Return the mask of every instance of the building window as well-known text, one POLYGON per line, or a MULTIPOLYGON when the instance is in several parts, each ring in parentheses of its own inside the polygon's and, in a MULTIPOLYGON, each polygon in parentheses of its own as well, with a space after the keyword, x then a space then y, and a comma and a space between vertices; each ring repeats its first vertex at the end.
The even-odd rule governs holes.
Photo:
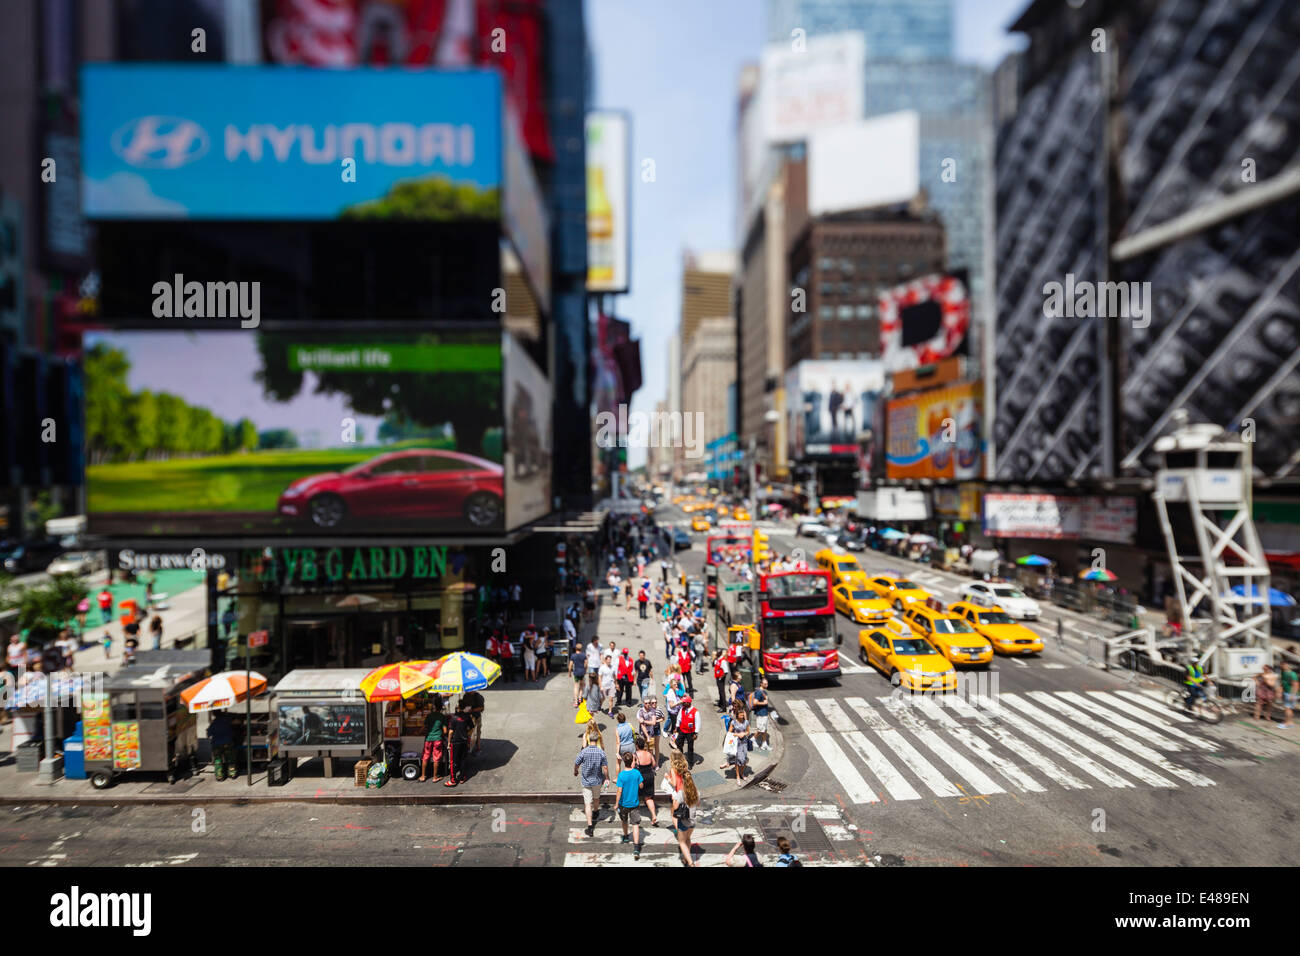
POLYGON ((856 309, 856 314, 858 318, 865 319, 871 318, 874 312, 873 306, 865 304, 859 304, 856 309))
POLYGON ((829 319, 833 317, 834 313, 833 307, 828 305, 822 305, 819 310, 819 317, 823 319, 829 319))
POLYGON ((838 308, 838 317, 841 319, 851 319, 853 316, 853 305, 840 305, 838 308))

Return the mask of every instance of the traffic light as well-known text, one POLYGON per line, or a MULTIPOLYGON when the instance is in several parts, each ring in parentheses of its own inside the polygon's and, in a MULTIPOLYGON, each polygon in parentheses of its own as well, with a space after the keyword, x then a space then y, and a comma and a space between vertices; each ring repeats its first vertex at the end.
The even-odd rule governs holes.
POLYGON ((753 562, 759 564, 772 558, 772 552, 768 546, 769 540, 769 536, 765 533, 755 528, 753 535, 752 548, 753 562))

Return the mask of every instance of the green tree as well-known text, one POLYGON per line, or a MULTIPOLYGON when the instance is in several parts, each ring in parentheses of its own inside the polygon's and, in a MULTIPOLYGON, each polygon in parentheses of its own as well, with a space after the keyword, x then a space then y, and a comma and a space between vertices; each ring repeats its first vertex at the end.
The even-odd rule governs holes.
POLYGON ((84 369, 86 393, 86 444, 90 463, 100 463, 112 460, 128 447, 129 437, 126 411, 130 393, 126 382, 130 366, 126 355, 120 350, 107 348, 101 342, 85 352, 84 369))
POLYGON ((156 398, 157 406, 157 423, 158 447, 165 457, 187 451, 186 431, 189 423, 186 403, 177 396, 166 393, 159 393, 156 398))
POLYGON ((158 448, 158 405, 156 395, 148 390, 142 390, 129 397, 128 408, 129 454, 144 457, 158 448))
POLYGON ((74 617, 77 605, 85 596, 85 584, 74 575, 55 575, 42 583, 24 588, 4 601, 6 609, 17 609, 17 627, 28 631, 35 644, 42 645, 56 638, 59 632, 74 617))
POLYGON ((251 451, 257 448, 259 438, 255 425, 248 418, 242 418, 236 424, 238 438, 235 448, 240 451, 251 451))
POLYGON ((431 177, 422 179, 404 180, 393 185, 385 196, 353 205, 342 212, 342 219, 407 219, 431 221, 445 221, 471 219, 497 219, 500 215, 500 188, 483 189, 473 184, 457 184, 444 177, 431 177))
POLYGON ((257 448, 272 450, 279 449, 292 449, 298 446, 297 438, 290 429, 273 429, 260 432, 257 437, 257 448))
MULTIPOLYGON (((483 439, 488 429, 502 423, 501 392, 501 370, 497 368, 489 370, 375 374, 327 371, 316 373, 316 393, 345 395, 351 409, 361 414, 408 423, 417 429, 428 429, 450 423, 454 432, 456 450, 473 454, 483 454, 483 439)), ((280 402, 290 401, 302 390, 307 376, 289 367, 288 337, 259 334, 258 345, 263 365, 256 376, 267 398, 280 402)))

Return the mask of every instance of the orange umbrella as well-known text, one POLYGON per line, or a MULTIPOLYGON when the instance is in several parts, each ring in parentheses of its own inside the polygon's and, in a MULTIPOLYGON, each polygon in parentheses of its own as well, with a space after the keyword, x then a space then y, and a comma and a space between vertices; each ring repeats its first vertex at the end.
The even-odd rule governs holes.
POLYGON ((360 683, 360 688, 368 701, 382 701, 406 699, 419 693, 433 683, 434 679, 432 675, 415 667, 410 662, 382 665, 365 676, 360 683))
POLYGON ((191 713, 229 707, 250 697, 259 696, 267 687, 267 680, 261 673, 244 671, 230 671, 207 677, 181 692, 181 700, 191 713))

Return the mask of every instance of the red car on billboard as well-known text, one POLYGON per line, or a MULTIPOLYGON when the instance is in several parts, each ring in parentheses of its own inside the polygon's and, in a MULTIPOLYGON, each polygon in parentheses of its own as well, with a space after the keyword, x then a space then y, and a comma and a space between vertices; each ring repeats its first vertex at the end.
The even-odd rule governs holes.
POLYGON ((276 510, 281 516, 308 521, 320 530, 336 530, 352 519, 447 519, 461 517, 473 528, 498 528, 503 516, 503 468, 496 463, 465 453, 431 449, 406 449, 381 455, 340 472, 323 473, 295 480, 280 496, 276 510))

